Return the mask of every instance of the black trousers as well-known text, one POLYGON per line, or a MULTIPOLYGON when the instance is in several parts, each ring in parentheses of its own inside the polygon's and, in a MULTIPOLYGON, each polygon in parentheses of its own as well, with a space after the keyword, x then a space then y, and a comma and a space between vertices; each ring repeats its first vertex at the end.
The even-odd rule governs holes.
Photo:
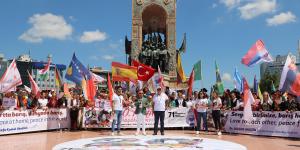
POLYGON ((212 114, 213 120, 215 127, 216 130, 221 130, 221 120, 220 119, 221 115, 221 111, 219 110, 212 110, 212 114))
POLYGON ((164 133, 164 125, 165 111, 154 111, 154 116, 155 120, 154 125, 154 134, 157 134, 158 130, 158 121, 160 121, 160 132, 163 133, 164 133))
POLYGON ((75 108, 71 108, 70 111, 71 126, 71 130, 76 130, 78 128, 78 124, 77 124, 79 109, 75 108))

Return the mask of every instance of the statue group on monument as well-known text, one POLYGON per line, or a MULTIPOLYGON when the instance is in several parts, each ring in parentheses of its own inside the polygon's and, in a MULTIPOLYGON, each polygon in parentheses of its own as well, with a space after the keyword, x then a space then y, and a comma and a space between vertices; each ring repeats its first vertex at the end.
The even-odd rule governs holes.
POLYGON ((168 64, 169 62, 170 55, 167 49, 166 42, 166 38, 165 34, 160 33, 156 32, 151 32, 153 33, 144 34, 143 37, 142 50, 139 55, 139 61, 144 64, 151 66, 156 69, 159 67, 157 66, 159 66, 162 72, 167 73, 169 72, 168 64), (161 37, 163 36, 164 38, 161 37))

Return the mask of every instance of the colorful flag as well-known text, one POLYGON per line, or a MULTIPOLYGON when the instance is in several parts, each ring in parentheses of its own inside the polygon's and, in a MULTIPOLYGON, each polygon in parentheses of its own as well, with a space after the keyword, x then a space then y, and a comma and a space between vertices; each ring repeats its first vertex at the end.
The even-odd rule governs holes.
POLYGON ((55 70, 55 78, 56 88, 57 86, 59 90, 60 88, 63 84, 63 82, 60 74, 58 69, 56 67, 55 70))
POLYGON ((143 81, 147 81, 154 75, 155 71, 156 70, 151 67, 138 62, 139 61, 133 60, 132 63, 133 66, 137 67, 137 72, 138 80, 143 81))
POLYGON ((195 81, 198 80, 202 80, 202 69, 201 60, 199 60, 196 64, 195 63, 193 68, 194 72, 194 76, 195 74, 194 78, 195 77, 194 79, 195 81))
POLYGON ((216 61, 215 62, 216 76, 216 92, 217 92, 219 96, 223 95, 224 91, 224 87, 222 82, 219 68, 216 61))
POLYGON ((258 89, 258 82, 256 78, 256 74, 254 77, 253 90, 254 93, 257 93, 258 89))
POLYGON ((81 85, 84 92, 85 96, 88 100, 94 100, 94 97, 96 93, 96 89, 94 85, 94 82, 93 77, 89 70, 78 60, 74 53, 71 61, 66 73, 65 78, 71 81, 72 81, 78 85, 81 85))
POLYGON ((177 53, 177 79, 178 83, 184 83, 186 80, 186 78, 182 64, 180 53, 177 53))
POLYGON ((266 62, 270 62, 273 61, 273 60, 269 53, 265 47, 265 46, 262 40, 258 40, 250 49, 242 59, 242 64, 244 64, 249 67, 253 66, 258 63, 262 61, 266 62))
POLYGON ((32 77, 28 71, 28 74, 31 87, 31 91, 34 95, 38 95, 38 93, 40 90, 37 84, 32 77))
POLYGON ((179 53, 183 52, 183 54, 186 50, 186 33, 184 33, 184 38, 181 46, 178 51, 179 51, 179 53))
POLYGON ((297 70, 297 65, 296 67, 295 62, 293 62, 289 55, 288 55, 282 72, 279 86, 279 90, 283 92, 287 92, 297 96, 300 96, 300 75, 297 70))
POLYGON ((257 94, 260 100, 263 100, 263 96, 260 89, 259 82, 258 85, 257 94))
POLYGON ((235 70, 234 74, 233 78, 234 76, 235 85, 238 91, 242 92, 243 90, 243 85, 242 78, 240 74, 237 69, 236 67, 235 70))
POLYGON ((40 77, 40 79, 44 81, 48 79, 48 77, 51 61, 50 63, 50 59, 48 59, 48 61, 46 65, 43 69, 39 70, 38 73, 40 77))
POLYGON ((245 78, 243 76, 244 92, 243 90, 244 96, 244 106, 243 115, 243 119, 249 121, 253 120, 253 115, 252 111, 251 104, 255 103, 253 102, 255 101, 250 89, 248 84, 245 78))
POLYGON ((91 78, 91 75, 89 70, 79 61, 75 55, 75 53, 74 52, 72 59, 65 75, 65 78, 68 80, 72 81, 78 85, 81 85, 82 81, 85 76, 88 76, 88 79, 91 78))
POLYGON ((113 88, 111 82, 109 73, 108 72, 108 76, 107 80, 108 84, 107 84, 109 92, 109 95, 110 105, 112 108, 113 99, 113 95, 114 93, 113 88))
POLYGON ((137 68, 132 66, 130 66, 116 62, 112 62, 112 80, 115 81, 131 81, 136 82, 138 79, 137 72, 137 68))
POLYGON ((9 66, 3 75, 0 81, 0 92, 2 93, 11 92, 9 91, 14 91, 16 90, 16 86, 21 85, 22 85, 22 82, 20 74, 18 70, 17 65, 15 59, 14 59, 9 66))
POLYGON ((189 86, 188 89, 188 97, 192 97, 193 91, 193 86, 195 75, 195 73, 194 68, 191 73, 189 78, 188 85, 189 86))
POLYGON ((63 84, 64 90, 64 94, 65 94, 67 98, 71 98, 71 95, 69 91, 69 88, 67 83, 65 83, 63 84))

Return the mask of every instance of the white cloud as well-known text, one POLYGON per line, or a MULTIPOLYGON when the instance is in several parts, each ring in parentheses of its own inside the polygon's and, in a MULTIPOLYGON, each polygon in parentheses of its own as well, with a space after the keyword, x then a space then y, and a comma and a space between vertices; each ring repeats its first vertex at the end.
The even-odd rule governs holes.
POLYGON ((225 82, 233 82, 233 80, 230 74, 228 73, 224 73, 222 76, 222 80, 225 82))
POLYGON ((272 18, 268 18, 266 21, 268 26, 276 26, 288 23, 294 22, 296 21, 296 17, 293 13, 289 12, 285 12, 287 13, 281 13, 278 15, 273 16, 272 18))
POLYGON ((25 32, 20 36, 19 37, 20 40, 23 40, 28 42, 37 43, 42 42, 44 38, 49 38, 61 40, 65 40, 68 36, 71 36, 73 29, 71 25, 66 22, 63 16, 60 16, 49 13, 45 13, 47 14, 36 14, 29 18, 29 23, 33 26, 25 32))
POLYGON ((239 5, 240 4, 240 0, 220 0, 220 3, 224 4, 227 8, 231 9, 239 5))
POLYGON ((106 60, 110 61, 114 59, 114 56, 110 55, 104 55, 102 58, 106 60))
POLYGON ((266 13, 270 13, 275 11, 277 6, 276 0, 256 0, 252 2, 250 2, 248 3, 243 6, 242 6, 238 8, 241 14, 241 18, 247 20, 252 19, 258 16, 266 13))
POLYGON ((99 41, 103 41, 107 39, 107 36, 105 32, 101 32, 98 30, 94 31, 87 31, 83 32, 82 36, 80 38, 80 42, 83 43, 89 43, 99 41))

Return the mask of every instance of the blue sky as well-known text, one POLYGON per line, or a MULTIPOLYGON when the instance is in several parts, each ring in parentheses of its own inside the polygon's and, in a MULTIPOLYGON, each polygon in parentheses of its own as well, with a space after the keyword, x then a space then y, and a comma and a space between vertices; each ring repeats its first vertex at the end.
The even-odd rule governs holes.
MULTIPOLYGON (((131 0, 118 0, 114 1, 94 0, 85 1, 77 0, 28 0, 24 1, 16 0, 2 0, 0 7, 0 17, 1 21, 0 32, 0 53, 4 53, 6 58, 13 58, 30 50, 33 58, 39 60, 46 60, 46 56, 50 53, 53 54, 53 63, 69 64, 73 52, 76 52, 77 57, 86 65, 95 66, 101 66, 106 69, 110 69, 111 61, 125 62, 124 45, 124 35, 131 35, 131 0)), ((236 66, 240 73, 246 76, 252 86, 254 74, 259 75, 259 65, 251 68, 243 66, 240 62, 241 58, 248 50, 257 39, 261 39, 265 42, 266 46, 273 57, 279 54, 286 54, 289 52, 296 54, 297 44, 297 40, 300 39, 299 21, 300 11, 300 0, 177 0, 177 48, 181 44, 183 33, 187 32, 187 50, 182 57, 184 69, 188 77, 194 63, 201 59, 203 63, 203 81, 194 83, 197 89, 199 86, 210 87, 215 81, 214 60, 217 60, 221 72, 224 79, 225 87, 232 88, 233 86, 231 79, 236 66)))

